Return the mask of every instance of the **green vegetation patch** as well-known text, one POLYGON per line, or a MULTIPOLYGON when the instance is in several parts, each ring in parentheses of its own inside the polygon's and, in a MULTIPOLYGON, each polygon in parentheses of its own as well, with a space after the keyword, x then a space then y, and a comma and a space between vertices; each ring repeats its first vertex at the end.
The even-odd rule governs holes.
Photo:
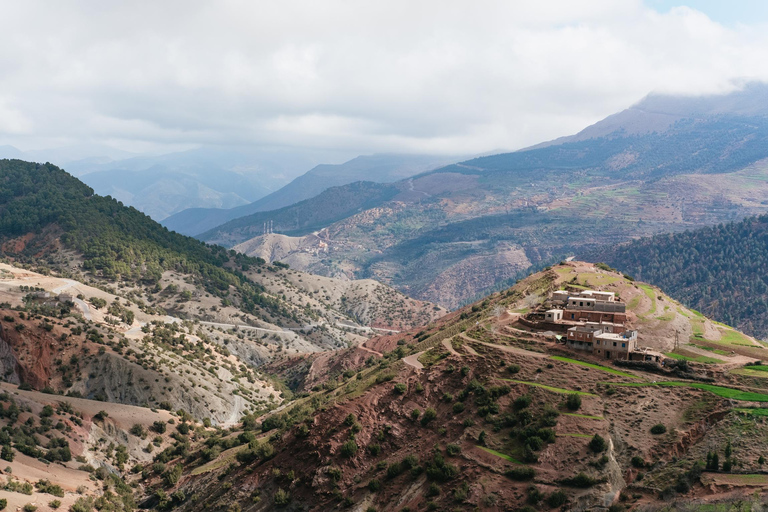
MULTIPOLYGON (((729 356, 730 354, 729 352, 724 350, 711 347, 703 345, 700 345, 692 344, 694 347, 712 352, 719 355, 729 356)), ((768 368, 765 370, 768 371, 768 368)))
POLYGON ((677 387, 685 387, 706 390, 720 397, 743 401, 768 402, 768 394, 750 392, 714 385, 696 382, 690 382, 668 381, 669 382, 645 383, 612 383, 606 382, 600 384, 609 385, 633 387, 652 386, 677 387))
POLYGON ((504 381, 527 385, 544 389, 552 392, 564 394, 569 394, 573 393, 584 396, 599 396, 594 394, 586 392, 572 390, 554 387, 538 383, 526 381, 522 381, 509 379, 499 379, 504 381))
POLYGON ((616 375, 633 379, 640 379, 640 377, 624 372, 611 368, 595 364, 582 361, 559 356, 551 356, 550 359, 570 363, 595 369, 607 372, 616 375))
POLYGON ((734 408, 733 411, 747 414, 755 416, 768 417, 768 408, 734 408))
POLYGON ((586 438, 592 438, 593 436, 588 434, 570 433, 559 433, 555 435, 558 437, 567 437, 586 438))
POLYGON ((476 447, 486 452, 496 456, 504 459, 515 464, 523 464, 523 463, 506 454, 497 451, 486 447, 480 446, 476 447))
POLYGON ((759 371, 759 370, 740 368, 742 369, 735 369, 730 371, 729 373, 735 375, 764 379, 768 379, 768 373, 764 371, 759 371))
POLYGON ((738 331, 731 329, 722 328, 718 328, 721 334, 721 338, 719 341, 722 343, 745 346, 755 346, 751 339, 745 335, 738 331))
POLYGON ((656 292, 651 286, 643 284, 638 284, 638 287, 643 290, 646 295, 651 301, 651 305, 650 309, 646 312, 644 316, 649 316, 653 315, 656 311, 656 292))
POLYGON ((665 353, 665 356, 676 359, 680 360, 684 360, 702 363, 709 364, 721 364, 725 362, 725 361, 715 358, 706 356, 698 355, 687 355, 675 352, 665 353))

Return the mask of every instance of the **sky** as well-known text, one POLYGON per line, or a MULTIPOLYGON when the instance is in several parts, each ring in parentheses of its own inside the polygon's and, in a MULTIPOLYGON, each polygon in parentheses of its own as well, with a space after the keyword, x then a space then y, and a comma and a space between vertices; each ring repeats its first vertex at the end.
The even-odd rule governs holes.
POLYGON ((75 145, 102 144, 128 151, 170 151, 201 146, 319 148, 355 153, 402 152, 465 155, 519 148, 575 132, 642 99, 649 92, 692 95, 728 92, 748 80, 768 81, 768 2, 735 0, 680 3, 666 0, 553 0, 539 1, 369 0, 194 1, 2 1, 3 24, 0 43, 0 142, 25 150, 75 145))

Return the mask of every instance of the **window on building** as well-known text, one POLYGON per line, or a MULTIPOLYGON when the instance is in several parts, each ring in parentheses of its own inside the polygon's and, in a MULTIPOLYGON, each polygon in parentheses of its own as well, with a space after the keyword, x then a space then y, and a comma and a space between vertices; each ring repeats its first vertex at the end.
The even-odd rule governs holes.
POLYGON ((626 346, 626 344, 624 343, 622 343, 622 348, 625 348, 626 346))

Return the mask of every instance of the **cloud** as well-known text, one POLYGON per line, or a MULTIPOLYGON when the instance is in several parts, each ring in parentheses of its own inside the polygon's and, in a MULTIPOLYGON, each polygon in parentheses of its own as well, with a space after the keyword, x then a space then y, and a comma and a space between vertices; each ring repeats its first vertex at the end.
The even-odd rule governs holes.
POLYGON ((476 1, 287 1, 279 2, 226 1, 46 2, 32 0, 7 4, 0 44, 0 141, 31 147, 49 144, 111 141, 126 145, 284 145, 337 148, 359 152, 388 151, 469 153, 524 146, 571 133, 633 103, 651 91, 696 94, 728 91, 738 79, 768 80, 768 68, 763 64, 768 44, 765 27, 745 25, 723 27, 695 9, 679 7, 662 14, 639 2, 553 0, 544 2, 476 1))

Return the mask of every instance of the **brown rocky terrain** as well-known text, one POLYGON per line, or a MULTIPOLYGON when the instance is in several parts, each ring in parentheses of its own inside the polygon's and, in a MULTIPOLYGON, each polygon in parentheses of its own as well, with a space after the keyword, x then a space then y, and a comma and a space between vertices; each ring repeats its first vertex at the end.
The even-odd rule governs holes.
MULTIPOLYGON (((556 510, 657 510, 678 510, 674 503, 687 503, 685 510, 706 510, 710 503, 754 502, 753 491, 768 488, 760 467, 768 447, 762 404, 768 401, 768 381, 754 377, 744 380, 738 353, 721 362, 697 362, 693 355, 683 364, 670 357, 665 367, 618 367, 566 349, 550 333, 527 330, 518 318, 545 303, 551 291, 566 286, 617 290, 631 305, 630 325, 648 332, 642 343, 667 351, 671 349, 662 324, 673 321, 671 307, 694 327, 683 345, 695 350, 700 327, 708 337, 718 331, 720 347, 732 343, 736 332, 702 318, 642 283, 634 283, 615 272, 575 261, 535 275, 513 287, 417 330, 372 339, 362 348, 338 353, 333 357, 315 356, 296 374, 305 393, 290 404, 256 421, 249 420, 220 437, 195 446, 221 445, 221 455, 209 463, 199 455, 176 461, 183 469, 179 482, 169 486, 157 474, 145 477, 145 508, 167 503, 185 510, 202 507, 212 510, 556 510), (713 452, 720 456, 717 471, 707 464, 713 452), (161 499, 181 491, 184 500, 161 499), (734 438, 736 431, 751 433, 734 438), (314 374, 330 376, 324 382, 314 374)), ((736 347, 759 351, 760 344, 745 336, 736 347)), ((285 371, 301 366, 291 362, 285 371)))

